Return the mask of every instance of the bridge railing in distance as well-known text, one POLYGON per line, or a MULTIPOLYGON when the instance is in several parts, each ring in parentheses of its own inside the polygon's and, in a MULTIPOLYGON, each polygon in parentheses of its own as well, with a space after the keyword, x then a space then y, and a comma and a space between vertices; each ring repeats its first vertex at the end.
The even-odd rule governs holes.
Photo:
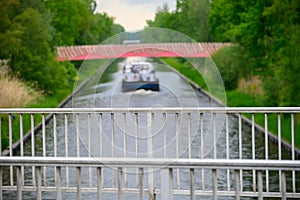
POLYGON ((250 199, 277 198, 300 198, 300 154, 298 149, 299 131, 297 125, 300 113, 300 108, 287 107, 281 108, 242 108, 199 107, 195 108, 70 108, 48 109, 0 109, 0 149, 2 153, 0 160, 0 199, 46 198, 67 199, 73 198, 112 199, 169 199, 185 197, 215 199, 220 198, 225 199, 234 197, 238 199, 246 197, 250 199), (17 142, 13 140, 18 136, 22 139, 17 142))

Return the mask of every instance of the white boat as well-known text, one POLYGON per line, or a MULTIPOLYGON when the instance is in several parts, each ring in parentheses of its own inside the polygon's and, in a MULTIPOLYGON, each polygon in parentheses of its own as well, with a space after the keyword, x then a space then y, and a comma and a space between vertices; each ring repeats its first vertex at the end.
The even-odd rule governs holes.
POLYGON ((132 91, 140 89, 148 90, 159 91, 159 81, 155 74, 155 70, 150 62, 131 62, 133 63, 128 63, 123 66, 123 74, 122 87, 122 91, 132 91))

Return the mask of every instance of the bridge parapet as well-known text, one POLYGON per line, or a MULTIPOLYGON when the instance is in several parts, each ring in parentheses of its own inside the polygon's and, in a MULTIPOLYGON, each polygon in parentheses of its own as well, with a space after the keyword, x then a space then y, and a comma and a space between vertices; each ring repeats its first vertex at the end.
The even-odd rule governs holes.
POLYGON ((60 61, 64 61, 68 60, 72 61, 79 60, 99 59, 116 58, 123 58, 135 56, 142 57, 197 57, 210 57, 212 53, 213 53, 223 47, 231 44, 229 43, 156 43, 150 44, 144 43, 146 44, 111 44, 89 45, 78 46, 60 47, 57 48, 57 59, 60 61))
MULTIPOLYGON (((197 197, 211 197, 215 200, 219 197, 256 197, 260 199, 267 197, 295 198, 299 200, 300 167, 299 152, 295 146, 295 116, 300 114, 300 108, 221 108, 71 108, 49 109, 0 109, 1 120, 7 119, 8 127, 8 156, 0 156, 0 199, 11 197, 21 199, 23 195, 30 195, 33 191, 38 199, 42 199, 44 194, 52 193, 56 199, 62 199, 72 194, 78 197, 94 197, 100 199, 107 196, 122 199, 129 195, 131 199, 144 199, 147 195, 150 199, 159 196, 163 199, 170 199, 184 195, 188 195, 193 199, 197 197), (28 142, 21 140, 18 144, 19 151, 15 152, 13 148, 17 146, 12 141, 13 135, 16 131, 23 139, 23 121, 24 117, 29 117, 31 126, 28 142), (284 142, 282 136, 282 117, 283 113, 290 121, 291 128, 290 133, 291 143, 284 142), (274 116, 278 124, 278 137, 269 133, 268 124, 274 116), (265 127, 261 128, 254 123, 261 115, 265 121, 265 127), (37 118, 41 118, 40 131, 33 128, 37 118), (246 120, 242 114, 250 114, 250 121, 246 120), (286 153, 284 146, 287 146, 288 153, 286 153), (270 141, 276 139, 277 143, 270 141)), ((5 138, 5 131, 1 128, 1 138, 5 138)))

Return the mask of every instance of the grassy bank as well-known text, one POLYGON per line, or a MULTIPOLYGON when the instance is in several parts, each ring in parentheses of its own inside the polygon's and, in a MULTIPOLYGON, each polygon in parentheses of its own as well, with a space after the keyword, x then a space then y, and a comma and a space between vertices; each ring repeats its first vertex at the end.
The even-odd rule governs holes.
MULTIPOLYGON (((258 95, 253 95, 243 92, 238 89, 234 90, 226 91, 226 96, 227 100, 226 104, 230 107, 259 107, 264 106, 261 99, 258 95)), ((164 58, 162 60, 174 68, 188 78, 193 82, 197 84, 206 90, 205 84, 202 78, 199 74, 197 70, 187 63, 186 62, 183 68, 179 59, 175 58, 164 58)), ((282 137, 286 142, 291 143, 291 116, 287 114, 280 114, 281 126, 281 133, 282 137)), ((276 114, 268 115, 268 130, 277 136, 278 133, 278 119, 276 114)), ((300 134, 296 134, 300 131, 300 115, 295 115, 295 146, 300 148, 300 134)), ((264 128, 264 114, 255 114, 255 122, 264 128)), ((250 119, 251 115, 244 115, 250 119)))
MULTIPOLYGON (((86 61, 82 63, 76 63, 77 65, 78 72, 77 76, 73 82, 70 81, 68 87, 63 88, 58 90, 53 94, 49 95, 44 94, 40 91, 36 91, 29 86, 25 83, 15 76, 9 75, 5 72, 0 74, 0 107, 3 108, 55 108, 75 90, 87 79, 91 76, 96 74, 98 69, 106 60, 96 60, 94 61, 86 61)), ((0 151, 8 147, 9 143, 9 115, 0 115, 1 137, 1 147, 0 151)), ((20 137, 20 116, 12 114, 11 116, 12 122, 12 136, 13 142, 19 141, 20 137)), ((23 114, 22 117, 23 130, 22 131, 25 135, 31 128, 30 114, 23 114)), ((34 115, 34 124, 36 125, 41 122, 43 116, 39 115, 34 115)))
MULTIPOLYGON (((0 105, 3 108, 18 108, 22 107, 39 108, 46 108, 44 107, 50 108, 57 107, 60 103, 62 101, 72 92, 72 87, 66 88, 57 92, 56 95, 46 96, 48 95, 43 95, 39 92, 32 92, 32 89, 31 89, 15 77, 7 82, 5 86, 11 90, 8 91, 1 90, 0 99, 3 99, 3 97, 7 97, 8 99, 11 94, 13 103, 8 103, 0 105), (19 84, 14 85, 13 82, 17 82, 19 84), (20 90, 23 88, 25 90, 20 90), (39 96, 35 95, 39 94, 39 96)), ((23 134, 25 134, 29 131, 31 127, 30 114, 22 114, 21 116, 16 114, 7 115, 5 114, 0 115, 1 133, 1 151, 8 147, 9 143, 9 121, 11 118, 12 138, 13 143, 20 139, 20 121, 22 116, 23 134)), ((36 125, 42 121, 41 115, 34 115, 34 125, 36 125)))

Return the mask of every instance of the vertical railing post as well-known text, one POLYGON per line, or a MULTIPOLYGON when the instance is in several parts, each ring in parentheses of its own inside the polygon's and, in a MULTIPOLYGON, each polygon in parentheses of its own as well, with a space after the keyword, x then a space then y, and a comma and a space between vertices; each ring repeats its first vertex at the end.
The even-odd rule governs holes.
MULTIPOLYGON (((23 115, 24 114, 20 113, 20 141, 19 139, 20 143, 20 156, 23 157, 24 155, 24 147, 23 132, 23 115)), ((24 166, 22 166, 21 169, 22 178, 23 182, 22 184, 24 185, 24 166)), ((0 147, 0 152, 2 152, 1 149, 0 147)), ((1 140, 1 135, 0 137, 0 142, 1 140)))
MULTIPOLYGON (((88 113, 88 157, 90 158, 92 153, 91 142, 91 113, 88 113)), ((92 188, 93 184, 93 180, 92 169, 90 166, 88 170, 89 172, 89 187, 92 188)))
MULTIPOLYGON (((292 112, 291 117, 291 146, 292 160, 295 160, 295 131, 294 127, 295 129, 294 122, 294 115, 292 112)), ((292 185, 293 193, 296 193, 296 174, 294 170, 292 172, 292 185)))
MULTIPOLYGON (((239 143, 239 159, 243 159, 242 156, 242 120, 241 113, 239 113, 238 116, 239 123, 238 127, 239 143)), ((240 191, 243 191, 243 170, 240 170, 240 191)))
POLYGON ((99 157, 103 157, 103 148, 104 150, 103 145, 103 126, 102 128, 103 124, 103 116, 101 112, 99 115, 99 145, 100 143, 99 152, 99 157))
MULTIPOLYGON (((0 152, 2 152, 2 118, 0 115, 0 152)), ((21 146, 22 148, 22 143, 21 146)), ((1 157, 1 153, 0 155, 1 157)), ((21 120, 20 119, 20 121, 21 121, 21 120)), ((22 150, 22 149, 21 148, 21 150, 22 150)))
POLYGON ((217 173, 216 169, 212 169, 212 189, 213 193, 212 198, 213 200, 217 200, 217 173))
POLYGON ((54 153, 54 157, 57 157, 57 120, 56 115, 57 114, 53 113, 53 139, 54 153))
POLYGON ((164 158, 167 158, 167 136, 166 127, 167 121, 167 117, 166 113, 163 113, 163 121, 162 119, 163 127, 163 136, 164 140, 163 138, 164 143, 163 141, 164 145, 163 147, 164 151, 164 158))
MULTIPOLYGON (((225 127, 226 129, 226 159, 230 159, 229 152, 229 118, 228 113, 226 113, 225 117, 226 123, 225 121, 226 125, 225 127)), ((230 171, 231 170, 227 169, 227 191, 230 191, 230 171)))
MULTIPOLYGON (((114 157, 115 157, 115 121, 114 114, 112 111, 111 116, 111 156, 114 157)), ((114 168, 112 168, 112 185, 115 189, 116 187, 116 173, 114 168)))
MULTIPOLYGON (((256 157, 255 152, 255 117, 253 113, 252 112, 251 119, 252 135, 252 160, 255 160, 256 157)), ((252 171, 253 183, 253 190, 255 193, 257 189, 256 188, 256 171, 254 170, 252 171)))
POLYGON ((191 132, 191 113, 186 114, 188 115, 188 123, 187 121, 188 125, 188 158, 191 159, 192 157, 192 143, 191 139, 192 141, 191 132))
MULTIPOLYGON (((135 157, 138 158, 139 156, 139 142, 138 144, 139 137, 138 139, 139 135, 139 124, 138 126, 139 121, 138 112, 135 112, 134 115, 134 120, 135 136, 135 157)), ((138 183, 138 170, 137 168, 137 173, 136 180, 138 183)))
MULTIPOLYGON (((45 115, 43 112, 42 117, 42 139, 43 153, 43 157, 46 157, 46 126, 45 119, 45 115)), ((43 167, 44 171, 44 179, 43 177, 44 181, 44 186, 46 186, 46 167, 43 167)))
MULTIPOLYGON (((153 135, 152 131, 153 121, 153 113, 149 112, 147 114, 147 135, 148 137, 147 142, 148 140, 147 147, 147 152, 148 158, 153 158, 153 135)), ((149 168, 148 175, 148 181, 149 195, 149 199, 154 199, 154 179, 153 168, 149 168)))
POLYGON ((195 200, 195 171, 194 169, 190 169, 190 198, 191 200, 195 200))
MULTIPOLYGON (((9 122, 9 156, 11 157, 13 156, 12 143, 13 145, 12 140, 12 114, 10 114, 8 115, 9 119, 8 118, 9 122)), ((14 183, 13 173, 14 175, 13 169, 12 165, 11 167, 10 165, 10 183, 12 187, 14 183)))
MULTIPOLYGON (((1 165, 0 168, 0 200, 3 200, 3 169, 1 165)), ((0 142, 1 144, 1 139, 0 142)), ((0 155, 1 157, 1 153, 0 155)))
POLYGON ((82 199, 81 190, 81 167, 76 167, 77 181, 77 200, 81 200, 82 199))
POLYGON ((42 200, 42 191, 41 187, 42 183, 41 178, 41 167, 39 166, 37 167, 36 168, 37 184, 37 200, 42 200))
MULTIPOLYGON (((31 122, 31 154, 33 158, 35 155, 35 139, 34 126, 35 128, 34 121, 34 114, 30 114, 31 122)), ((35 174, 35 168, 36 167, 32 166, 32 182, 34 187, 36 185, 35 174)))
POLYGON ((118 170, 118 200, 123 200, 123 184, 124 186, 123 181, 123 172, 121 167, 119 167, 118 170))
POLYGON ((235 178, 235 199, 238 200, 240 199, 240 171, 238 170, 234 170, 235 178))
MULTIPOLYGON (((127 133, 126 129, 127 131, 126 127, 127 129, 126 117, 126 113, 123 113, 123 119, 124 123, 123 130, 123 157, 125 158, 128 156, 126 155, 127 149, 127 139, 126 137, 127 133)), ((126 188, 128 187, 127 172, 126 168, 123 168, 124 174, 124 184, 125 182, 124 187, 126 188)))
MULTIPOLYGON (((175 138, 176 142, 175 140, 176 146, 176 159, 180 158, 179 157, 179 150, 180 152, 179 147, 179 118, 178 120, 179 116, 179 113, 176 112, 175 115, 175 128, 176 140, 175 138)), ((178 167, 177 172, 177 189, 180 189, 180 170, 178 167)))
POLYGON ((213 116, 213 145, 212 143, 214 151, 213 154, 213 158, 216 159, 217 159, 217 143, 216 128, 216 114, 214 111, 213 116))
POLYGON ((171 168, 164 168, 162 169, 161 170, 161 199, 168 200, 173 200, 173 169, 171 168))
POLYGON ((79 115, 77 112, 75 116, 76 117, 75 120, 76 136, 76 147, 77 157, 80 157, 80 139, 79 124, 79 115))
POLYGON ((263 200, 263 184, 262 175, 262 171, 258 171, 257 176, 258 174, 258 200, 263 200))
MULTIPOLYGON (((267 161, 269 156, 267 155, 269 154, 268 149, 269 149, 268 146, 268 133, 269 135, 268 130, 268 116, 266 112, 265 114, 265 118, 264 116, 265 120, 265 158, 267 161)), ((269 172, 270 171, 266 170, 266 192, 269 192, 269 172)))
POLYGON ((135 115, 135 150, 136 158, 138 158, 139 146, 138 142, 139 132, 139 127, 138 123, 139 124, 138 114, 137 112, 133 115, 135 115))
POLYGON ((287 199, 286 194, 286 176, 285 171, 281 171, 281 190, 282 200, 286 200, 287 199))
MULTIPOLYGON (((280 113, 277 113, 277 119, 278 123, 277 121, 278 127, 278 135, 277 133, 278 139, 278 160, 281 160, 282 159, 281 146, 281 118, 280 113)), ((281 174, 281 170, 279 170, 279 188, 283 188, 282 187, 281 183, 282 184, 281 178, 282 178, 281 174)))
MULTIPOLYGON (((200 148, 201 150, 200 155, 200 159, 204 159, 204 114, 202 113, 200 113, 200 148)), ((202 186, 202 190, 205 190, 205 176, 204 169, 201 169, 202 186)))
POLYGON ((56 199, 59 200, 63 199, 62 198, 61 183, 61 167, 59 166, 57 166, 55 170, 56 170, 56 183, 57 195, 56 199))
MULTIPOLYGON (((68 115, 66 114, 64 114, 64 125, 65 131, 64 129, 65 137, 65 156, 66 158, 69 157, 68 148, 68 115)), ((70 167, 66 166, 66 187, 69 187, 69 168, 70 167)))
POLYGON ((101 167, 97 167, 97 184, 98 182, 97 187, 98 200, 101 200, 102 198, 102 193, 103 183, 102 178, 103 180, 102 175, 102 169, 101 167))
POLYGON ((138 180, 139 194, 139 198, 140 200, 144 200, 144 172, 143 168, 139 168, 138 173, 138 180))
POLYGON ((17 176, 17 198, 18 200, 22 200, 22 181, 23 183, 22 179, 21 168, 20 166, 17 166, 16 170, 17 176))

